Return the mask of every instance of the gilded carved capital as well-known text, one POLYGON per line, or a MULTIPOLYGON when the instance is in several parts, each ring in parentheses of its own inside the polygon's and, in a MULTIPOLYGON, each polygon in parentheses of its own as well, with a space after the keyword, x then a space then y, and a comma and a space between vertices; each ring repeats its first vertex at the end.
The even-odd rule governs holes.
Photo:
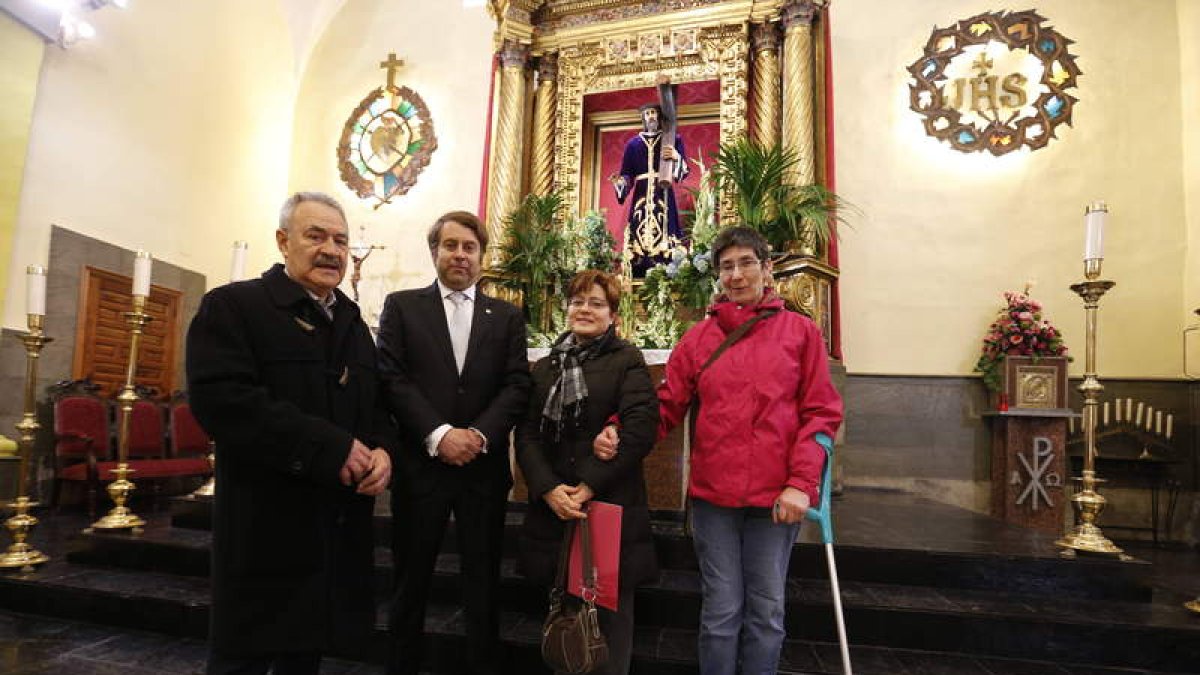
POLYGON ((777 25, 774 23, 758 23, 751 26, 751 38, 752 52, 757 53, 763 51, 773 51, 777 50, 780 44, 780 38, 777 25))
POLYGON ((815 15, 826 3, 819 2, 814 0, 793 0, 782 7, 780 17, 785 30, 791 30, 797 27, 807 27, 812 25, 815 15))
POLYGON ((555 81, 558 76, 558 54, 553 52, 544 55, 539 58, 537 67, 539 78, 539 82, 544 82, 555 81))
POLYGON ((502 44, 498 54, 503 68, 524 68, 529 58, 530 45, 506 38, 502 44))

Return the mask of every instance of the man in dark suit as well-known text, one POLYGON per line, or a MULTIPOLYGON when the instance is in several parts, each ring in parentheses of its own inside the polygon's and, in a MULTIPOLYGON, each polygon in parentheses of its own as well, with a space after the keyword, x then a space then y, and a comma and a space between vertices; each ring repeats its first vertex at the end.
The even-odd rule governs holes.
POLYGON ((357 306, 336 288, 344 276, 349 242, 344 213, 335 200, 321 193, 296 193, 284 203, 276 236, 284 260, 256 279, 224 285, 207 293, 188 331, 186 359, 191 405, 199 422, 215 441, 217 485, 213 516, 211 650, 207 673, 317 674, 323 652, 358 649, 373 630, 373 499, 388 486, 397 438, 388 413, 378 405, 377 351, 357 306))
POLYGON ((509 434, 527 404, 529 384, 525 325, 522 314, 515 306, 480 293, 476 285, 488 239, 486 230, 475 215, 458 210, 440 217, 429 231, 428 242, 438 280, 427 288, 390 293, 381 315, 378 339, 388 405, 403 428, 397 480, 392 498, 395 528, 393 544, 397 586, 390 619, 393 638, 390 673, 417 674, 422 659, 422 630, 433 569, 450 514, 454 514, 462 575, 470 674, 500 673, 497 594, 507 494, 512 484, 509 434))

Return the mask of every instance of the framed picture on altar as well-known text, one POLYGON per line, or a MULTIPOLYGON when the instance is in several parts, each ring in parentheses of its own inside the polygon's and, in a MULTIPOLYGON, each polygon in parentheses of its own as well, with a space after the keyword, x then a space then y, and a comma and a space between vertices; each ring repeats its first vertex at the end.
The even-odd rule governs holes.
POLYGON ((1010 409, 1061 409, 1067 407, 1067 361, 1065 357, 1040 357, 1007 355, 1004 360, 1003 392, 1007 395, 1010 409))
MULTIPOLYGON (((581 141, 581 170, 579 211, 580 215, 592 210, 603 212, 608 230, 619 244, 623 241, 629 203, 619 205, 610 177, 620 170, 623 150, 627 142, 642 130, 640 106, 658 101, 654 87, 588 94, 584 98, 584 117, 581 141)), ((689 189, 699 187, 700 172, 693 160, 702 157, 708 167, 719 146, 720 125, 719 82, 715 81, 683 83, 679 87, 677 131, 684 141, 690 172, 684 180, 674 186, 675 195, 680 211, 686 213, 692 209, 693 200, 689 189)))

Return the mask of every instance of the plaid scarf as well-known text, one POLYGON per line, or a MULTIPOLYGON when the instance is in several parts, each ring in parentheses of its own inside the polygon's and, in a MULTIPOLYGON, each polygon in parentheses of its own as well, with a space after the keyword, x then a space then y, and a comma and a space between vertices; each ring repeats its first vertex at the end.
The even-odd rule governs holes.
POLYGON ((612 338, 615 334, 614 326, 610 325, 606 332, 594 340, 581 344, 573 333, 567 332, 552 348, 550 354, 552 364, 561 365, 558 378, 550 388, 543 410, 542 429, 545 430, 547 424, 553 425, 555 442, 560 439, 564 419, 568 416, 577 421, 588 396, 588 391, 582 369, 582 363, 596 355, 612 338))

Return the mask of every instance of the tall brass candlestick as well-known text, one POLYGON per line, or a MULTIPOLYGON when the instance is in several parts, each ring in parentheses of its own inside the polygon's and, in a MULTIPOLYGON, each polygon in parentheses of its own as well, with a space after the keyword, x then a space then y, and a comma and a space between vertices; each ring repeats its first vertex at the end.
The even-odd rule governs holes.
POLYGON ((137 487, 127 478, 133 471, 128 465, 129 434, 133 407, 138 397, 134 388, 134 379, 141 336, 144 328, 151 318, 145 311, 146 296, 134 294, 133 299, 133 311, 123 313, 131 329, 129 361, 126 370, 125 383, 117 398, 120 408, 118 446, 118 465, 113 471, 117 478, 107 486, 106 490, 115 504, 111 511, 92 525, 91 529, 112 530, 128 529, 138 534, 145 522, 125 505, 130 495, 137 487))
POLYGON ((1105 537, 1096 522, 1106 503, 1106 499, 1095 490, 1098 480, 1095 471, 1097 415, 1100 395, 1104 389, 1096 376, 1096 343, 1098 304, 1100 297, 1115 285, 1113 281, 1099 280, 1101 259, 1087 259, 1084 264, 1086 281, 1069 287, 1083 299, 1085 304, 1086 338, 1085 378, 1078 388, 1084 398, 1082 423, 1085 439, 1085 450, 1080 489, 1071 499, 1077 523, 1074 529, 1055 543, 1063 549, 1063 555, 1070 557, 1081 551, 1122 556, 1122 550, 1105 537))
POLYGON ((27 360, 23 416, 15 426, 19 433, 20 458, 18 472, 18 490, 15 502, 9 505, 14 509, 14 514, 4 523, 12 536, 13 542, 4 554, 0 555, 0 568, 19 568, 24 572, 33 571, 34 566, 51 560, 48 556, 38 551, 26 542, 29 532, 39 521, 28 510, 38 504, 29 500, 27 493, 27 477, 29 462, 33 449, 36 433, 40 426, 35 417, 35 402, 38 359, 42 348, 53 339, 45 336, 42 330, 43 314, 28 314, 28 332, 18 337, 26 347, 27 360))

